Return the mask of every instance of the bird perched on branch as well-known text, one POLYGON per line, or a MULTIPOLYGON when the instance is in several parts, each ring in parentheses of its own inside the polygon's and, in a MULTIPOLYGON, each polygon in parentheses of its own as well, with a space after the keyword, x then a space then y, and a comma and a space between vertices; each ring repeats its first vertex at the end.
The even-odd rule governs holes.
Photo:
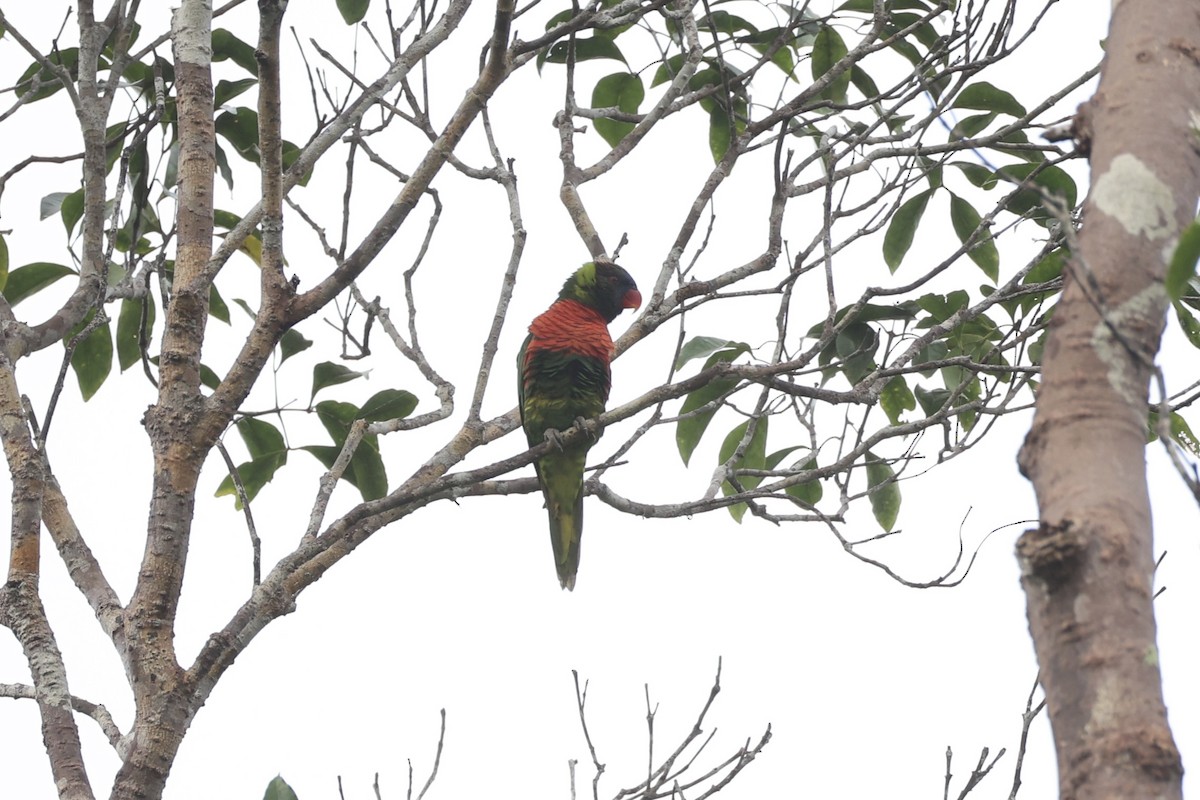
POLYGON ((562 588, 573 590, 579 565, 582 524, 583 476, 587 452, 597 439, 580 436, 568 445, 558 442, 558 434, 583 420, 596 417, 604 411, 611 385, 610 362, 614 346, 607 327, 624 309, 637 309, 643 300, 632 277, 621 267, 604 260, 585 264, 566 281, 555 302, 532 322, 518 357, 518 389, 521 418, 530 447, 551 439, 559 445, 534 462, 548 513, 556 569, 562 588))

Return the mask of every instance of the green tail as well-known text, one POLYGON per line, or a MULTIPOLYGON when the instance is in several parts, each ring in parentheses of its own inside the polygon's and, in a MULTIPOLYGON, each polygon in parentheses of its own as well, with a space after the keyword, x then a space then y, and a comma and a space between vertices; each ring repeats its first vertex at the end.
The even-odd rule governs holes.
POLYGON ((583 518, 583 469, 587 451, 568 451, 560 453, 553 453, 543 457, 537 465, 537 471, 542 487, 547 509, 556 569, 562 588, 573 591, 580 562, 580 547, 583 518))

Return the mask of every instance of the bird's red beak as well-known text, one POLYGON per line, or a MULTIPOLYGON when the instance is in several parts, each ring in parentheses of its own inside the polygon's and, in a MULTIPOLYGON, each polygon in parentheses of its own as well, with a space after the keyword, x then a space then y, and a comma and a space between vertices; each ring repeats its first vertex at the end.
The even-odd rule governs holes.
POLYGON ((642 303, 642 297, 640 293, 637 289, 630 289, 625 294, 622 301, 622 309, 638 309, 642 303))

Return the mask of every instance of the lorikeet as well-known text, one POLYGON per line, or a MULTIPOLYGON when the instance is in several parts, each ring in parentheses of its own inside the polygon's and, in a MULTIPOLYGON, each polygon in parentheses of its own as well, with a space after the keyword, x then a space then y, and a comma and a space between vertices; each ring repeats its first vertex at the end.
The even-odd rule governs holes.
MULTIPOLYGON (((519 410, 530 447, 575 424, 577 420, 594 418, 604 411, 611 385, 610 362, 614 345, 606 326, 625 309, 637 309, 642 300, 633 278, 622 268, 610 262, 600 261, 583 265, 565 283, 556 301, 530 324, 530 332, 518 355, 519 410)), ((579 563, 582 522, 583 477, 587 452, 595 442, 584 438, 546 453, 534 464, 547 507, 555 564, 562 588, 574 588, 579 563)))

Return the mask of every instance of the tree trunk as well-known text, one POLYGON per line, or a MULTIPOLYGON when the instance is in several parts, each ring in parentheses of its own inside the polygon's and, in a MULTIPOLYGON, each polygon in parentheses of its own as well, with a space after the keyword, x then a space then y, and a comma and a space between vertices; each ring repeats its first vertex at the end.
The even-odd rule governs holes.
POLYGON ((1200 18, 1192 0, 1123 0, 1114 11, 1099 91, 1076 118, 1076 137, 1091 148, 1092 185, 1062 299, 1055 309, 1047 342, 1035 419, 1020 455, 1021 468, 1034 484, 1040 508, 1040 527, 1024 533, 1017 545, 1029 615, 1056 744, 1061 798, 1181 797, 1182 764, 1166 720, 1157 655, 1152 600, 1152 526, 1145 471, 1148 389, 1168 303, 1162 280, 1180 230, 1193 220, 1200 186, 1200 157, 1196 148, 1200 101, 1200 18))

